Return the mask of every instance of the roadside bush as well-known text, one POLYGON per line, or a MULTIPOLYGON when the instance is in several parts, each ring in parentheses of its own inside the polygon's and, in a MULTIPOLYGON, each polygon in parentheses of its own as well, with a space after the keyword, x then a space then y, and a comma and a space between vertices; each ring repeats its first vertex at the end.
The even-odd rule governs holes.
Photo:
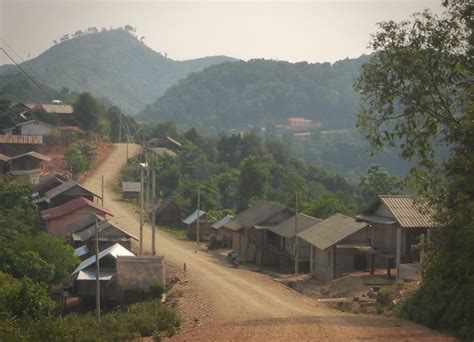
POLYGON ((376 299, 377 304, 379 304, 383 307, 390 307, 392 306, 392 302, 395 298, 396 291, 395 289, 390 287, 386 287, 381 289, 377 292, 376 299))
POLYGON ((157 282, 151 285, 150 286, 150 293, 153 298, 161 298, 162 295, 167 292, 167 288, 166 285, 165 285, 160 282, 157 282))

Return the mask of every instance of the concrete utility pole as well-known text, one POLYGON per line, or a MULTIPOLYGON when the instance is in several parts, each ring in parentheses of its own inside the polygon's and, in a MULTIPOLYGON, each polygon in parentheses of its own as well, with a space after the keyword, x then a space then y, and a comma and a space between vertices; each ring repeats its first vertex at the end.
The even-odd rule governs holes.
POLYGON ((295 266, 295 274, 299 274, 299 260, 298 239, 297 235, 298 215, 299 205, 298 196, 298 192, 295 192, 295 228, 294 245, 295 263, 294 268, 295 266))
POLYGON ((104 175, 102 175, 101 180, 101 203, 103 207, 104 204, 104 175))
POLYGON ((198 188, 197 201, 197 243, 199 246, 200 238, 200 188, 198 188))
POLYGON ((144 223, 143 208, 144 200, 143 187, 144 168, 140 166, 140 234, 139 255, 143 255, 143 227, 144 223))
POLYGON ((99 255, 99 235, 98 218, 96 218, 95 223, 96 236, 95 240, 96 270, 96 312, 97 318, 100 322, 101 317, 100 316, 100 276, 99 255))
POLYGON ((154 167, 152 170, 152 201, 153 205, 152 210, 152 255, 155 256, 156 254, 156 240, 155 242, 156 236, 156 220, 155 216, 156 208, 156 171, 154 167))
POLYGON ((120 110, 119 113, 119 133, 118 142, 121 143, 122 141, 121 137, 122 127, 122 114, 120 110))
POLYGON ((129 154, 129 127, 127 122, 126 129, 126 141, 127 139, 126 144, 126 164, 128 164, 129 154))

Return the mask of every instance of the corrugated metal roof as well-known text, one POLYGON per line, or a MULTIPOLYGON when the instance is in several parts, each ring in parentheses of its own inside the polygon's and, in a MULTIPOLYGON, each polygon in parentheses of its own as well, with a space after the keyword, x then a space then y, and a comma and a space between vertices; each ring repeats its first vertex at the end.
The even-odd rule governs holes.
POLYGON ((165 138, 174 144, 179 147, 181 147, 181 143, 180 143, 174 139, 168 136, 165 138))
POLYGON ((33 123, 34 124, 39 124, 50 127, 55 127, 52 125, 39 120, 33 119, 31 120, 25 121, 21 123, 16 124, 16 126, 21 126, 33 123))
POLYGON ((89 190, 85 188, 73 180, 69 180, 65 182, 45 193, 45 197, 48 199, 51 199, 75 187, 81 188, 82 192, 78 193, 78 195, 83 195, 83 192, 85 192, 89 194, 97 197, 100 198, 100 197, 89 190))
MULTIPOLYGON (((95 281, 96 279, 96 269, 87 269, 79 272, 77 279, 78 280, 91 281, 95 281)), ((99 271, 99 280, 103 281, 110 280, 111 280, 114 275, 116 274, 116 270, 112 268, 100 268, 99 271)))
POLYGON ((41 105, 44 110, 49 113, 60 114, 72 114, 74 111, 72 106, 71 105, 63 104, 43 104, 41 105))
POLYGON ((357 220, 371 223, 386 224, 396 224, 397 222, 395 219, 381 216, 375 215, 367 215, 361 214, 363 215, 358 215, 356 216, 357 220))
POLYGON ((252 207, 251 207, 235 216, 232 220, 225 224, 224 227, 231 230, 237 231, 245 227, 249 228, 260 223, 264 221, 268 218, 286 209, 285 207, 265 201, 263 201, 252 207))
POLYGON ((141 186, 140 187, 140 182, 122 182, 122 192, 138 192, 139 194, 140 190, 141 186))
MULTIPOLYGON (((182 222, 189 225, 190 224, 191 224, 197 220, 198 216, 197 210, 183 220, 182 222)), ((205 212, 200 210, 199 213, 199 218, 200 218, 207 213, 205 212)))
MULTIPOLYGON (((138 238, 129 233, 107 220, 100 220, 98 224, 99 236, 99 241, 127 241, 131 239, 138 241, 138 238)), ((87 241, 91 239, 95 238, 96 232, 95 221, 90 225, 81 230, 76 231, 72 234, 73 240, 78 241, 87 241)))
POLYGON ((34 151, 31 151, 29 152, 15 156, 10 158, 10 161, 13 160, 24 158, 32 158, 47 162, 51 161, 52 158, 48 156, 44 155, 34 151))
POLYGON ((165 156, 167 155, 171 157, 177 157, 178 155, 173 151, 167 148, 161 147, 156 147, 154 148, 150 148, 151 151, 155 154, 159 156, 165 156))
MULTIPOLYGON (((273 227, 269 227, 271 231, 286 238, 290 238, 294 237, 295 233, 295 214, 293 216, 273 227)), ((297 217, 297 233, 301 232, 310 227, 322 221, 321 219, 315 218, 305 214, 299 213, 297 217)))
POLYGON ((41 211, 41 215, 43 220, 49 220, 65 215, 85 206, 88 206, 96 209, 108 215, 113 216, 110 210, 102 206, 83 197, 78 198, 68 202, 59 206, 49 209, 41 211))
POLYGON ((210 226, 215 229, 219 229, 221 228, 233 218, 233 216, 231 215, 227 215, 221 219, 210 226))
POLYGON ((367 226, 365 222, 356 222, 353 218, 337 213, 309 228, 296 235, 300 238, 322 250, 324 250, 363 228, 367 226))
POLYGON ((74 254, 76 256, 80 257, 85 255, 90 252, 87 246, 82 246, 80 247, 75 249, 74 254))
MULTIPOLYGON (((422 200, 417 201, 414 196, 398 195, 379 195, 379 199, 374 203, 370 209, 363 213, 360 217, 367 217, 374 214, 374 213, 380 205, 384 204, 392 214, 399 225, 403 228, 430 228, 435 225, 434 218, 435 212, 433 208, 431 208, 427 202, 422 200)), ((374 220, 383 220, 385 217, 374 215, 377 216, 374 220)))
POLYGON ((42 144, 43 142, 43 136, 29 135, 0 135, 0 143, 9 144, 42 144))
POLYGON ((9 157, 5 155, 0 153, 0 161, 2 161, 6 162, 10 159, 9 157))
MULTIPOLYGON (((134 254, 118 243, 115 244, 99 252, 99 260, 109 255, 117 259, 118 256, 134 256, 134 254)), ((94 255, 87 259, 82 262, 81 263, 73 272, 71 275, 73 275, 83 270, 92 265, 96 262, 96 256, 94 255)))

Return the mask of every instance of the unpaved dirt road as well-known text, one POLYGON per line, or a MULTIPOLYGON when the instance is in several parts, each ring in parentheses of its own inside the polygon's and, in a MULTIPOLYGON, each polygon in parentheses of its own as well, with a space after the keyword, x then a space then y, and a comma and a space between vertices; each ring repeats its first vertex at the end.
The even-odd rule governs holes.
MULTIPOLYGON (((221 259, 200 250, 196 252, 194 243, 177 240, 164 232, 157 231, 157 253, 165 255, 167 262, 177 268, 181 268, 184 262, 188 265, 186 274, 192 294, 198 303, 197 310, 207 317, 203 325, 186 329, 173 339, 185 341, 249 341, 358 341, 362 340, 427 341, 444 341, 453 339, 416 324, 399 319, 377 316, 347 314, 327 308, 313 299, 304 296, 284 286, 261 274, 243 269, 234 269, 221 259)), ((115 216, 112 220, 134 235, 139 237, 139 218, 131 206, 118 200, 118 196, 111 191, 111 187, 125 163, 125 144, 117 144, 113 152, 83 184, 92 191, 100 194, 101 184, 101 176, 105 175, 105 206, 112 210, 115 216)), ((148 253, 151 248, 151 228, 146 224, 144 238, 144 248, 148 253)), ((140 146, 131 144, 129 150, 130 156, 139 153, 140 146)))

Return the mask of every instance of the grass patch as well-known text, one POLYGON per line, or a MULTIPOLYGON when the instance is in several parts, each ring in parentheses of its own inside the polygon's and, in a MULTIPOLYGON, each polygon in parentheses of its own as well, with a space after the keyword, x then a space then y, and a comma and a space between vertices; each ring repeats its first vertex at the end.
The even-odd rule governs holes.
POLYGON ((185 229, 173 227, 160 226, 159 229, 179 239, 186 239, 187 235, 187 231, 185 229))

